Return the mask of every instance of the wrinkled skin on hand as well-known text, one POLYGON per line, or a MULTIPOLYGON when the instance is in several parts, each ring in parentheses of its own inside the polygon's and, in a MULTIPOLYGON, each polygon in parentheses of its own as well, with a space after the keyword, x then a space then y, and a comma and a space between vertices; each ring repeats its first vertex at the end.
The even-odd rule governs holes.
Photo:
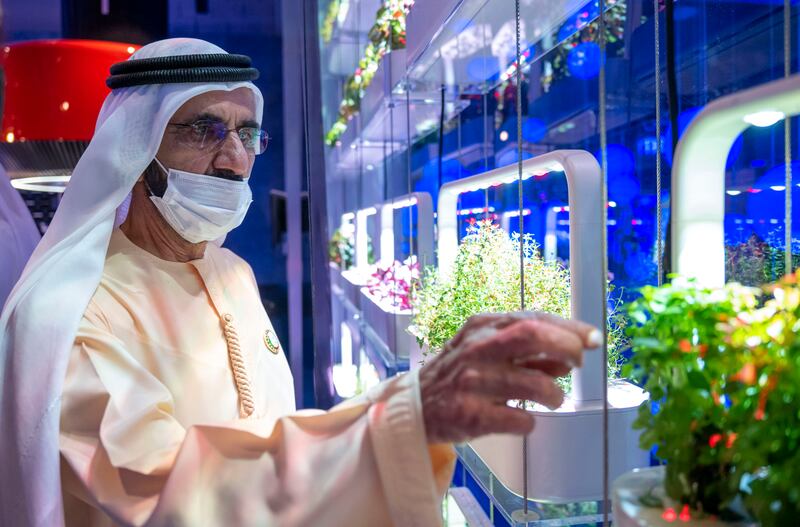
POLYGON ((455 337, 447 343, 441 353, 423 367, 419 373, 424 423, 429 443, 460 442, 491 433, 527 434, 534 428, 533 416, 524 410, 507 406, 508 399, 532 400, 555 410, 562 404, 564 396, 554 379, 567 374, 573 368, 582 365, 583 350, 599 347, 602 343, 602 335, 596 328, 580 322, 565 320, 550 314, 529 313, 485 314, 471 317, 455 337))

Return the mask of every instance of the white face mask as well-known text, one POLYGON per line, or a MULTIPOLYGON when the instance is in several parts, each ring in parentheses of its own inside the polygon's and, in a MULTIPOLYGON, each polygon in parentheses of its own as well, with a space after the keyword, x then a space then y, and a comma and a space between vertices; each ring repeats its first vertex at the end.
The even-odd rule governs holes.
POLYGON ((185 239, 192 243, 215 240, 223 236, 241 224, 252 201, 252 194, 247 180, 237 181, 172 169, 167 170, 156 158, 158 164, 167 174, 167 187, 162 198, 151 194, 150 198, 169 225, 185 239))

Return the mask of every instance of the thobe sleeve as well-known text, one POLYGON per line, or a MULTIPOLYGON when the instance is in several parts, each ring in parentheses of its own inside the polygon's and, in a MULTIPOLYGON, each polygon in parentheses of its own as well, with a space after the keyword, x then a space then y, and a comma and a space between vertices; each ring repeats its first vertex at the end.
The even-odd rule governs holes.
MULTIPOLYGON (((267 525, 430 526, 440 524, 440 504, 452 473, 454 454, 450 445, 427 445, 424 436, 418 380, 414 373, 391 379, 359 400, 349 402, 326 412, 300 412, 269 422, 263 419, 241 420, 219 425, 183 427, 173 415, 173 394, 125 350, 125 345, 111 334, 101 314, 89 311, 82 320, 71 356, 62 400, 61 427, 62 478, 70 495, 101 510, 115 522, 124 525, 172 526, 267 525)), ((69 526, 70 506, 64 505, 69 526)))

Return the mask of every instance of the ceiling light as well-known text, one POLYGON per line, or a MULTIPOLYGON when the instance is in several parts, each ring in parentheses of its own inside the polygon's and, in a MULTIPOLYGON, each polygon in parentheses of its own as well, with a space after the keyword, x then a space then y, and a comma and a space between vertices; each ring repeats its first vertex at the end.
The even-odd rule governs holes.
POLYGON ((778 111, 761 111, 743 116, 743 120, 747 123, 757 127, 768 127, 773 125, 779 121, 785 118, 785 113, 778 111))
POLYGON ((11 185, 15 188, 19 190, 38 192, 63 193, 67 184, 70 179, 70 175, 57 175, 55 176, 35 176, 11 179, 11 185))

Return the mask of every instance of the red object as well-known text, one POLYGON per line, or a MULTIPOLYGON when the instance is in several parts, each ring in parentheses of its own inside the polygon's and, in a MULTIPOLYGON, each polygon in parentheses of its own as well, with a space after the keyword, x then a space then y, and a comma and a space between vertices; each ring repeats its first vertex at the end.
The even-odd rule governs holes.
POLYGON ((755 366, 752 362, 749 362, 744 365, 740 371, 731 377, 731 381, 738 381, 750 386, 755 385, 757 380, 757 370, 755 366))
POLYGON ((74 140, 89 141, 93 135, 97 116, 105 98, 110 91, 105 84, 111 65, 127 59, 139 46, 124 43, 83 40, 40 40, 5 44, 0 53, 0 65, 5 71, 5 86, 1 141, 6 142, 33 140, 74 140))
POLYGON ((677 518, 677 514, 673 508, 668 508, 662 513, 662 517, 665 521, 670 522, 674 522, 677 518))

